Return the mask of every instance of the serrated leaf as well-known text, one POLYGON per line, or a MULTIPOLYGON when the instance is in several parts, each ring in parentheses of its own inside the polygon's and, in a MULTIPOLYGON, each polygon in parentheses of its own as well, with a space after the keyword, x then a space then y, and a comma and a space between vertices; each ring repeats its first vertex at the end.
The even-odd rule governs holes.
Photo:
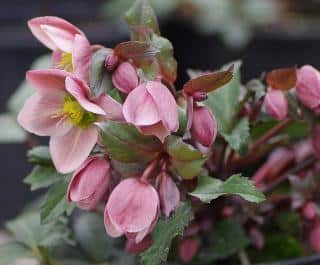
POLYGON ((157 265, 167 260, 167 258, 171 244, 171 242, 177 235, 182 235, 185 228, 189 223, 191 216, 191 206, 187 203, 182 203, 181 205, 169 219, 161 220, 160 219, 152 234, 153 241, 153 245, 147 250, 141 254, 141 258, 140 265, 157 265))
POLYGON ((46 199, 45 200, 41 208, 41 223, 47 223, 53 221, 57 219, 67 211, 73 208, 73 205, 68 202, 67 199, 66 195, 68 186, 68 182, 66 178, 62 179, 48 190, 46 199))
POLYGON ((33 169, 31 173, 24 179, 24 183, 29 184, 32 191, 35 190, 42 188, 46 188, 50 186, 60 180, 60 175, 56 170, 56 169, 50 166, 42 166, 36 165, 33 169))
POLYGON ((21 143, 25 141, 26 141, 27 135, 26 131, 20 127, 20 126, 17 122, 15 116, 12 116, 14 115, 7 113, 3 113, 5 114, 0 114, 0 122, 1 126, 0 133, 0 143, 21 143))
POLYGON ((6 244, 0 245, 0 265, 3 265, 14 264, 16 260, 22 258, 26 258, 31 257, 30 253, 29 252, 26 248, 19 244, 14 242, 10 243, 8 243, 6 244))
POLYGON ((217 198, 224 195, 239 195, 244 199, 251 202, 259 203, 265 200, 265 197, 263 193, 259 191, 249 179, 241 176, 241 174, 236 174, 229 177, 226 181, 222 181, 218 179, 209 177, 207 176, 203 176, 199 177, 198 181, 198 185, 196 189, 190 194, 198 198, 203 202, 208 203, 217 198))
POLYGON ((161 143, 156 137, 152 136, 147 136, 143 135, 133 126, 127 124, 115 122, 108 121, 106 122, 100 123, 102 143, 107 147, 108 153, 110 157, 121 162, 132 163, 140 162, 145 163, 153 159, 161 150, 161 143))
POLYGON ((38 146, 31 149, 27 152, 28 161, 34 164, 49 166, 53 165, 51 158, 49 147, 45 146, 38 146))
POLYGON ((274 70, 268 73, 266 77, 266 81, 269 87, 273 89, 282 90, 288 90, 295 87, 297 82, 297 68, 295 67, 292 67, 288 68, 282 68, 274 70))

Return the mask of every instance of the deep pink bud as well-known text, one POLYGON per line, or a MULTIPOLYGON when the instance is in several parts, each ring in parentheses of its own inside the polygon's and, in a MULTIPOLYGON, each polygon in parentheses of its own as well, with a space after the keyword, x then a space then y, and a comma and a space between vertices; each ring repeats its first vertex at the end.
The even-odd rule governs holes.
POLYGON ((180 193, 175 183, 172 179, 166 172, 162 173, 160 179, 159 192, 161 207, 161 209, 165 216, 169 217, 171 212, 172 212, 178 207, 180 200, 180 193))
POLYGON ((198 244, 196 240, 192 239, 182 239, 179 244, 178 251, 180 257, 183 262, 187 264, 188 263, 189 263, 196 254, 198 249, 198 244))
POLYGON ((320 252, 320 224, 318 223, 317 223, 310 232, 309 237, 309 243, 311 248, 316 252, 320 252))
POLYGON ((122 92, 127 94, 131 92, 132 90, 138 86, 139 82, 139 80, 136 68, 131 64, 127 62, 123 62, 117 67, 112 76, 112 81, 114 86, 122 92))
POLYGON ((305 219, 310 220, 314 220, 316 218, 317 214, 317 207, 315 203, 311 202, 307 202, 303 207, 302 210, 302 214, 305 219))
POLYGON ((194 101, 198 101, 199 103, 199 101, 203 101, 207 99, 208 98, 207 93, 199 91, 197 92, 196 92, 192 95, 194 100, 194 101))
POLYGON ((104 217, 105 227, 108 234, 113 237, 117 237, 125 234, 130 238, 134 238, 136 243, 141 242, 149 232, 150 233, 154 226, 159 215, 159 198, 156 190, 149 184, 133 178, 129 178, 124 180, 117 185, 110 195, 105 210, 104 217))
POLYGON ((217 135, 217 124, 214 116, 210 109, 206 107, 203 107, 195 106, 193 110, 193 114, 191 130, 192 135, 194 139, 204 146, 208 147, 208 146, 212 145, 217 135))
POLYGON ((254 246, 258 249, 262 249, 264 247, 265 241, 263 233, 256 227, 254 226, 250 228, 249 232, 250 238, 254 246))
POLYGON ((117 66, 119 62, 119 59, 117 55, 116 56, 113 52, 109 54, 108 54, 105 61, 105 66, 108 72, 109 71, 113 71, 117 66))
POLYGON ((153 241, 151 237, 152 236, 146 236, 141 242, 137 243, 136 243, 134 239, 130 238, 127 239, 125 247, 126 252, 132 254, 138 254, 145 251, 146 250, 152 245, 153 241))
POLYGON ((306 65, 302 67, 297 71, 297 83, 296 92, 299 99, 303 104, 309 108, 314 110, 319 108, 320 104, 320 74, 318 70, 313 67, 309 65, 306 65))
POLYGON ((78 207, 86 210, 90 210, 96 208, 96 207, 105 194, 108 186, 110 177, 109 170, 110 166, 108 161, 104 158, 99 156, 95 156, 87 159, 82 165, 74 174, 68 188, 68 197, 69 201, 76 203, 78 207))
POLYGON ((279 90, 270 90, 272 91, 268 91, 265 97, 264 101, 264 105, 267 113, 277 120, 282 120, 287 117, 288 111, 288 103, 286 98, 283 92, 279 90))

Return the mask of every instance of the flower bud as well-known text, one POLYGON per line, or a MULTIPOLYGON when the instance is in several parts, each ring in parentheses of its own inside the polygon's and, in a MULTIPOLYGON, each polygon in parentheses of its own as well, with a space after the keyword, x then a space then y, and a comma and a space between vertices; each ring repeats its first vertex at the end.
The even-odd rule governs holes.
POLYGON ((117 67, 119 60, 118 56, 116 55, 112 52, 113 53, 108 54, 105 61, 105 66, 107 70, 108 71, 112 71, 117 67))
POLYGON ((180 257, 183 262, 187 264, 188 263, 189 263, 196 254, 198 249, 198 244, 196 240, 192 239, 182 239, 179 244, 178 251, 180 257))
POLYGON ((197 102, 202 101, 203 101, 207 99, 208 98, 207 93, 199 91, 194 93, 193 92, 193 96, 192 94, 194 101, 199 101, 197 102))
POLYGON ((255 226, 254 226, 250 228, 249 232, 250 238, 254 246, 258 249, 262 249, 264 247, 265 243, 265 241, 263 233, 255 226))
POLYGON ((316 252, 320 252, 320 224, 318 223, 317 222, 311 231, 310 230, 309 239, 309 243, 311 248, 316 252))
POLYGON ((110 178, 109 171, 110 168, 109 163, 104 157, 95 156, 87 159, 83 164, 74 174, 68 188, 68 197, 69 201, 76 203, 78 207, 87 210, 91 210, 95 208, 106 193, 110 178))
POLYGON ((208 146, 212 145, 216 137, 217 133, 217 124, 215 118, 213 114, 207 107, 203 107, 195 106, 193 110, 192 124, 191 129, 191 133, 194 139, 204 146, 208 147, 208 146))
POLYGON ((288 103, 286 98, 283 92, 278 90, 272 90, 268 92, 267 93, 264 100, 264 105, 267 113, 277 120, 282 120, 287 117, 288 111, 288 103))
POLYGON ((123 62, 117 67, 112 76, 112 80, 113 84, 116 88, 122 92, 127 94, 131 92, 132 90, 138 86, 139 82, 139 80, 136 68, 131 64, 127 62, 123 62))
POLYGON ((302 214, 305 219, 310 220, 314 220, 316 218, 317 214, 317 207, 315 203, 311 202, 307 202, 303 207, 302 210, 302 214))

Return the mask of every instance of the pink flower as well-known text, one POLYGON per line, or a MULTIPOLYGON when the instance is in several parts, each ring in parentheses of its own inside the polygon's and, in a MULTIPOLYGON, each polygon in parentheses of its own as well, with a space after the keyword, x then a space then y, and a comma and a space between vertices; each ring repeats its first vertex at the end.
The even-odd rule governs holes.
POLYGON ((297 83, 296 92, 299 99, 305 106, 317 112, 318 113, 320 109, 319 110, 320 104, 320 74, 318 70, 313 67, 309 65, 306 65, 302 67, 297 71, 297 83))
POLYGON ((312 249, 316 252, 320 252, 320 224, 318 223, 317 222, 310 232, 309 237, 309 243, 312 249))
POLYGON ((202 106, 194 106, 193 111, 192 118, 191 133, 194 139, 204 146, 208 147, 212 145, 217 135, 217 124, 214 116, 211 111, 211 110, 206 107, 202 106))
POLYGON ((288 111, 288 103, 286 98, 283 92, 279 90, 271 90, 267 92, 267 93, 264 100, 264 105, 267 113, 277 120, 282 120, 287 117, 288 111))
POLYGON ((169 217, 171 213, 172 212, 179 206, 180 198, 180 193, 175 183, 172 179, 167 173, 163 172, 160 176, 159 193, 160 201, 161 205, 161 209, 165 216, 169 217))
POLYGON ((123 106, 123 111, 124 117, 128 123, 130 123, 138 127, 144 135, 155 135, 163 142, 166 137, 172 132, 176 132, 179 126, 178 113, 178 108, 175 99, 170 92, 167 87, 160 82, 156 81, 149 81, 140 85, 130 92, 123 106))
POLYGON ((116 88, 122 92, 127 94, 131 92, 132 90, 138 86, 139 82, 139 80, 136 68, 131 64, 127 62, 123 62, 117 67, 112 76, 112 80, 113 84, 116 88))
POLYGON ((109 198, 105 209, 104 220, 107 233, 113 237, 117 237, 126 234, 128 238, 134 238, 136 243, 141 242, 152 230, 159 216, 159 198, 156 190, 149 184, 133 178, 129 178, 119 183, 112 192, 109 198))
POLYGON ((74 174, 69 185, 67 195, 68 193, 68 200, 76 203, 79 208, 86 210, 90 210, 95 209, 98 204, 106 193, 109 182, 110 175, 109 172, 110 167, 109 163, 105 158, 98 156, 94 156, 88 158, 74 174))
POLYGON ((185 264, 189 263, 196 254, 198 250, 198 244, 196 240, 192 239, 182 239, 179 244, 178 251, 181 259, 185 264))
POLYGON ((136 243, 134 239, 130 238, 127 239, 125 247, 126 252, 132 254, 138 254, 145 251, 146 250, 150 247, 153 243, 151 236, 146 236, 141 242, 137 243, 136 243))
POLYGON ((302 214, 305 219, 310 220, 314 220, 317 216, 317 207, 315 203, 310 201, 308 202, 303 206, 302 210, 302 214))
POLYGON ((26 77, 29 83, 35 87, 36 93, 28 98, 18 116, 18 121, 23 128, 32 133, 42 136, 51 136, 50 141, 50 150, 53 161, 58 171, 62 173, 68 173, 73 171, 79 167, 87 158, 98 139, 98 128, 94 123, 103 119, 116 119, 123 116, 121 115, 122 109, 121 105, 110 97, 105 95, 95 99, 90 99, 90 89, 85 83, 71 74, 62 70, 51 69, 49 70, 39 70, 29 71, 26 77), (113 111, 109 111, 110 107, 113 111))
POLYGON ((81 79, 88 81, 88 73, 91 56, 91 49, 90 44, 85 35, 82 31, 67 21, 58 17, 48 16, 40 17, 34 18, 28 21, 28 26, 33 34, 40 42, 53 51, 53 63, 56 68, 62 69, 75 74, 81 79))
POLYGON ((315 156, 319 159, 320 159, 320 127, 318 124, 315 129, 314 134, 311 140, 312 146, 315 156))

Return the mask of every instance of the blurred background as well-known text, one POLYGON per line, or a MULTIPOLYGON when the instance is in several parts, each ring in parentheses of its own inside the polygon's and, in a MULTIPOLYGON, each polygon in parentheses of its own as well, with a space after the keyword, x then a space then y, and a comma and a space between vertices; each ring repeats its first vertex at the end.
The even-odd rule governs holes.
MULTIPOLYGON (((312 64, 316 67, 320 67, 320 0, 181 0, 150 0, 158 15, 162 34, 173 43, 178 64, 177 89, 187 80, 186 69, 215 69, 228 62, 239 59, 243 61, 242 74, 244 82, 258 76, 263 72, 279 67, 308 64, 312 64)), ((16 126, 14 115, 26 96, 26 84, 22 83, 25 73, 36 58, 49 52, 31 35, 26 25, 28 19, 38 16, 51 15, 63 17, 76 25, 84 31, 92 44, 100 43, 111 48, 117 43, 128 39, 128 33, 121 17, 134 0, 55 0, 1 0, 0 7, 0 112, 5 114, 0 114, 0 180, 0 223, 16 215, 21 208, 37 194, 30 192, 28 186, 21 182, 31 169, 26 158, 28 143, 21 143, 25 133, 17 128, 17 133, 9 135, 5 134, 7 126, 16 126)), ((49 57, 43 57, 32 66, 46 65, 49 57)))

